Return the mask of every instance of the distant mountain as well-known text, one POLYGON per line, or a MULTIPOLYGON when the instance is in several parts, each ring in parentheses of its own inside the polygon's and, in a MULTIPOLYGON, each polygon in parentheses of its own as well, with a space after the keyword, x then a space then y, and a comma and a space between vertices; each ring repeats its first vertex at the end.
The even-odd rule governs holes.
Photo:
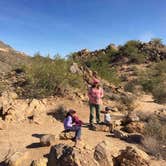
POLYGON ((17 51, 10 46, 1 41, 0 42, 0 73, 2 72, 6 72, 10 71, 13 67, 24 64, 28 63, 30 58, 24 53, 22 52, 17 51))

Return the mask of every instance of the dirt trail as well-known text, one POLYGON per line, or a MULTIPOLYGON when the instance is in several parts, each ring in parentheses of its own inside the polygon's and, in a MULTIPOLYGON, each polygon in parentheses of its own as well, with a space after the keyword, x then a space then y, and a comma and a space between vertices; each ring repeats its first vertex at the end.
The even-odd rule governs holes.
MULTIPOLYGON (((43 124, 39 125, 34 123, 30 123, 27 121, 20 123, 13 123, 8 125, 6 130, 1 130, 0 133, 0 162, 2 162, 9 151, 9 150, 14 151, 28 151, 29 155, 29 161, 26 166, 30 165, 31 161, 42 157, 43 156, 47 155, 50 149, 50 147, 42 147, 38 146, 39 141, 39 137, 43 134, 53 134, 57 136, 58 139, 59 132, 60 133, 63 129, 63 125, 61 122, 55 121, 56 122, 50 121, 44 122, 43 124)), ((82 130, 82 142, 90 147, 94 148, 98 143, 104 140, 110 141, 111 145, 112 154, 116 156, 118 154, 119 150, 124 149, 127 145, 138 146, 136 145, 127 143, 119 139, 115 138, 109 136, 108 133, 102 132, 98 132, 92 131, 87 128, 83 127, 82 130)), ((89 108, 87 104, 84 104, 80 102, 67 100, 57 100, 55 101, 51 101, 49 106, 47 107, 54 109, 59 106, 62 105, 66 106, 66 108, 71 108, 76 109, 80 117, 84 122, 88 122, 89 112, 89 108)), ((113 119, 120 119, 122 114, 118 113, 111 114, 113 119)), ((69 141, 61 141, 57 139, 57 142, 58 143, 63 143, 63 142, 70 145, 73 145, 73 142, 69 141)), ((152 103, 147 103, 147 105, 151 104, 152 103)))
POLYGON ((147 114, 151 114, 160 109, 166 109, 166 105, 162 105, 154 102, 153 98, 151 97, 153 96, 148 95, 144 95, 139 98, 138 99, 135 103, 136 106, 135 111, 137 112, 141 112, 147 114))

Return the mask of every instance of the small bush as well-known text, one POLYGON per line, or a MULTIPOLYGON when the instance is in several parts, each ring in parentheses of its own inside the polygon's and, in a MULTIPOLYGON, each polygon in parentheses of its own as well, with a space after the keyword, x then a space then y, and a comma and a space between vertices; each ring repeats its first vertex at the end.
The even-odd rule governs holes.
POLYGON ((144 131, 145 135, 155 138, 158 140, 159 140, 164 143, 166 143, 166 123, 161 121, 155 116, 153 117, 151 117, 148 122, 146 126, 145 125, 145 129, 144 131))
POLYGON ((157 157, 158 155, 159 153, 160 155, 160 145, 158 141, 157 142, 156 138, 150 136, 146 136, 142 142, 142 143, 146 150, 148 154, 153 155, 157 157))
POLYGON ((59 107, 55 109, 50 111, 48 114, 48 115, 52 116, 57 120, 63 122, 67 113, 67 109, 62 105, 60 106, 59 107))
POLYGON ((154 89, 153 87, 152 93, 155 100, 159 103, 166 103, 166 85, 157 85, 154 89))
POLYGON ((149 153, 156 156, 161 156, 165 157, 166 155, 165 150, 164 152, 163 146, 166 146, 166 122, 164 121, 160 121, 156 116, 152 116, 150 117, 148 122, 144 129, 145 138, 143 142, 143 144, 149 153))
POLYGON ((156 102, 157 101, 159 103, 166 103, 166 80, 166 61, 162 61, 162 62, 155 64, 154 64, 148 69, 144 72, 141 73, 138 77, 138 82, 141 86, 142 85, 144 91, 152 93, 153 96, 156 102))

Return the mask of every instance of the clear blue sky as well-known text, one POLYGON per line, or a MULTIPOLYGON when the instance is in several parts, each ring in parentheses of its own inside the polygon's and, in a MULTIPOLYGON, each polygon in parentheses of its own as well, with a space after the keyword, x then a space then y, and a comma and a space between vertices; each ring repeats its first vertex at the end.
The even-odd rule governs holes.
POLYGON ((58 54, 65 55, 83 48, 87 48, 93 50, 106 47, 109 43, 122 44, 128 40, 135 39, 146 41, 152 38, 157 37, 162 38, 166 44, 166 0, 0 0, 0 40, 4 41, 16 49, 32 55, 39 50, 43 54, 49 53, 52 55, 58 54))

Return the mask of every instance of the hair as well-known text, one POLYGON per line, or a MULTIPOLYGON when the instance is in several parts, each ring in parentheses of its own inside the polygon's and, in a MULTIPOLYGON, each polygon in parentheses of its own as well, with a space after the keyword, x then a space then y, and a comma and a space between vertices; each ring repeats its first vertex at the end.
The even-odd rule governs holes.
POLYGON ((76 111, 72 109, 71 109, 67 112, 66 117, 67 118, 69 116, 71 116, 76 113, 76 111))

